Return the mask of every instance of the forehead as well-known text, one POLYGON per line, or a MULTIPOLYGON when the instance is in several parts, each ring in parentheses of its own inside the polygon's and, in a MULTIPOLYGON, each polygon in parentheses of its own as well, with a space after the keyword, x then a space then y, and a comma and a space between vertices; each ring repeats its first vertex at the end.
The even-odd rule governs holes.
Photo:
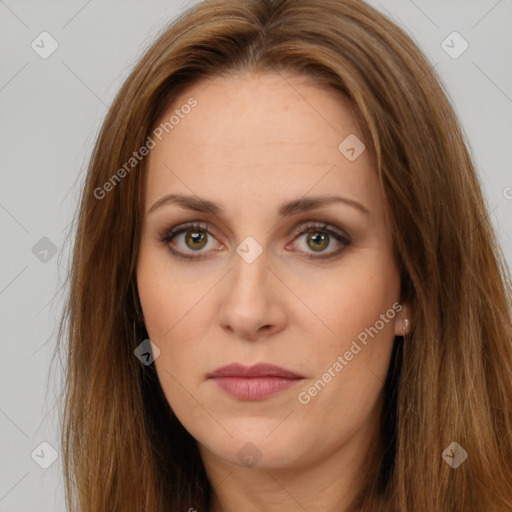
POLYGON ((331 193, 335 190, 363 202, 365 197, 374 203, 379 199, 375 173, 370 167, 369 157, 364 150, 357 159, 350 161, 340 150, 340 145, 348 136, 362 135, 349 102, 340 94, 314 83, 309 77, 286 74, 251 74, 247 73, 204 80, 195 84, 179 96, 161 117, 158 124, 163 125, 174 113, 179 122, 167 125, 167 130, 149 154, 146 197, 150 202, 173 188, 215 197, 219 202, 236 191, 248 198, 273 200, 302 196, 314 188, 315 193, 331 193), (193 108, 182 108, 192 101, 197 102, 193 108))

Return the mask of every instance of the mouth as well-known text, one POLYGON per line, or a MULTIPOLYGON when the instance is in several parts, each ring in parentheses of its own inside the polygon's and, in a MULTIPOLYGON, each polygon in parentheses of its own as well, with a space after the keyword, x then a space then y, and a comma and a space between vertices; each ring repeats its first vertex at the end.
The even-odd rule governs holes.
POLYGON ((219 368, 207 376, 221 389, 221 390, 230 395, 242 400, 261 400, 281 392, 296 385, 304 379, 304 376, 278 366, 262 363, 248 367, 236 363, 219 368))

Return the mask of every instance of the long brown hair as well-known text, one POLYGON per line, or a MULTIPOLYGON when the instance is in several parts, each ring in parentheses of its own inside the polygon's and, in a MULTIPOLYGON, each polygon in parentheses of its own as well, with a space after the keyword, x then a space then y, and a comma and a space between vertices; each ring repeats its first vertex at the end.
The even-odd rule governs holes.
POLYGON ((211 490, 194 440, 176 419, 164 396, 153 365, 145 366, 133 355, 135 347, 146 338, 137 291, 135 273, 144 207, 143 196, 146 158, 127 168, 126 163, 147 141, 158 120, 176 96, 201 79, 239 72, 301 73, 349 99, 383 190, 392 225, 394 249, 402 280, 402 300, 410 305, 412 330, 391 361, 382 420, 381 449, 373 463, 379 473, 368 475, 351 510, 417 512, 512 511, 512 288, 510 275, 493 229, 465 137, 439 77, 410 37, 381 13, 360 0, 210 0, 199 3, 175 20, 146 52, 123 85, 107 114, 95 146, 81 196, 69 281, 69 298, 59 329, 58 350, 65 350, 67 363, 62 416, 62 451, 68 510, 84 512, 151 512, 206 511, 211 490), (453 442, 460 443, 470 457, 455 470, 440 455, 453 442))

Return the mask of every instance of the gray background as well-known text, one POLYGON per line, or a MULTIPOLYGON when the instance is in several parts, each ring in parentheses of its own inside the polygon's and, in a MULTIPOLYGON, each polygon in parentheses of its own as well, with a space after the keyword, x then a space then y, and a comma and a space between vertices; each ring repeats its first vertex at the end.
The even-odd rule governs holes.
MULTIPOLYGON (((51 462, 51 449, 43 441, 59 450, 55 394, 59 391, 60 374, 49 372, 63 296, 57 294, 68 266, 70 243, 64 240, 76 209, 88 157, 107 108, 131 68, 164 25, 194 2, 163 1, 89 0, 48 1, 0 0, 0 80, 1 158, 0 219, 2 245, 0 264, 0 303, 2 334, 0 375, 0 512, 65 511, 60 457, 45 470, 39 465, 51 462), (51 56, 43 60, 30 46, 43 30, 49 32, 60 46, 51 56), (57 253, 52 255, 52 243, 57 253)), ((417 41, 442 77, 466 133, 508 264, 512 262, 511 224, 512 212, 512 138, 512 0, 440 0, 425 2, 408 0, 376 1, 369 2, 387 14, 417 41), (456 60, 449 56, 440 44, 455 30, 469 43, 469 48, 456 60)), ((461 42, 448 43, 457 50, 461 42)))

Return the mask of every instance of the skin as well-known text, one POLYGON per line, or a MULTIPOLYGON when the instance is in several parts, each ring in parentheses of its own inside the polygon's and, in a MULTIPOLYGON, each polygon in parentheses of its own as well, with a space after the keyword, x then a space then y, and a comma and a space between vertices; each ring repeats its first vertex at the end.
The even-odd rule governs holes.
MULTIPOLYGON (((199 102, 148 154, 144 223, 137 269, 138 289, 148 335, 161 352, 154 362, 165 396, 180 421, 196 440, 213 489, 210 511, 344 511, 358 488, 362 455, 376 436, 383 389, 395 334, 402 336, 407 304, 360 350, 307 404, 299 403, 298 394, 308 390, 348 350, 357 336, 400 300, 400 278, 392 253, 391 234, 378 181, 366 151, 350 162, 337 147, 351 133, 361 136, 349 104, 340 96, 302 76, 289 74, 241 74, 199 82, 181 95, 162 117, 166 119, 192 96, 199 102), (267 361, 305 376, 292 388, 262 400, 241 400, 225 393, 207 375, 214 370, 233 361, 248 365, 267 361), (287 217, 278 215, 280 203, 306 197, 331 194, 347 197, 367 207, 369 215, 339 202, 287 217), (169 203, 149 212, 152 204, 170 192, 194 195, 219 203, 225 212, 221 215, 191 211, 169 203), (327 236, 328 244, 296 233, 309 222, 323 222, 349 236, 349 246, 327 236), (199 242, 180 233, 165 246, 158 233, 192 220, 211 225, 199 242), (245 261, 235 250, 250 235, 264 250, 251 264, 245 261), (245 449, 259 461, 251 467, 236 455, 249 442, 245 449), (168 247, 193 256, 203 252, 204 260, 187 260, 173 254, 168 247), (329 259, 306 259, 324 254, 334 255, 329 259)), ((326 232, 312 229, 317 238, 326 232)))

